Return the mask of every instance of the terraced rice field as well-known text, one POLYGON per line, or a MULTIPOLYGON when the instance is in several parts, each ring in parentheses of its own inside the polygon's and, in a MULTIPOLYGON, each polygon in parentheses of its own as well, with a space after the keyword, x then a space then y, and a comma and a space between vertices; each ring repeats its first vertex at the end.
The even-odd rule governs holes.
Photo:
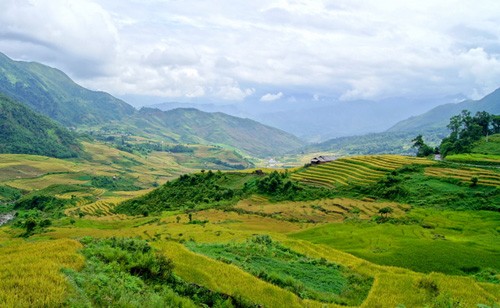
POLYGON ((123 214, 116 214, 111 211, 116 206, 117 202, 121 201, 124 199, 116 198, 107 198, 109 199, 95 201, 97 202, 84 205, 80 205, 74 208, 66 209, 66 215, 70 216, 77 217, 82 214, 87 218, 97 219, 101 218, 107 220, 118 220, 127 219, 127 216, 123 214))
POLYGON ((425 159, 413 157, 393 155, 378 155, 376 156, 359 156, 344 158, 331 162, 319 165, 312 166, 301 172, 294 173, 292 176, 293 179, 306 183, 322 186, 348 185, 352 184, 361 185, 367 185, 375 182, 391 171, 399 168, 405 165, 412 164, 419 164, 430 165, 435 162, 425 159))
POLYGON ((425 170, 425 175, 430 176, 444 178, 452 178, 457 179, 463 182, 471 183, 471 178, 475 177, 479 178, 477 184, 491 186, 500 186, 500 173, 495 171, 477 168, 468 168, 464 167, 459 169, 450 168, 430 167, 426 167, 425 170))
POLYGON ((315 223, 342 222, 346 219, 351 218, 369 219, 373 216, 378 214, 378 210, 384 207, 391 207, 393 211, 392 217, 397 217, 404 216, 406 212, 410 209, 409 205, 391 202, 382 202, 364 201, 344 198, 326 199, 296 202, 291 201, 272 203, 265 199, 260 201, 255 197, 240 201, 235 208, 243 210, 247 213, 254 213, 263 216, 288 221, 315 223))

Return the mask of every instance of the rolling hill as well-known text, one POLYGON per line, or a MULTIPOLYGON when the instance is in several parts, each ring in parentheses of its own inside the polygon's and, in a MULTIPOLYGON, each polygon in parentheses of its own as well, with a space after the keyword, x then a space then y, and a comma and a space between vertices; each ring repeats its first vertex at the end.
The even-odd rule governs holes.
POLYGON ((81 125, 90 125, 102 123, 112 120, 118 120, 127 115, 134 114, 135 108, 105 92, 92 91, 80 86, 74 82, 65 74, 59 70, 34 62, 14 61, 0 52, 0 92, 16 100, 29 106, 33 109, 68 127, 77 127, 81 125))
POLYGON ((425 113, 402 121, 387 130, 387 132, 399 132, 404 131, 419 132, 430 129, 437 129, 445 131, 451 117, 458 114, 463 110, 468 110, 473 114, 479 111, 485 111, 491 114, 500 114, 500 88, 479 100, 468 100, 455 104, 446 104, 436 107, 425 113))
POLYGON ((0 153, 25 154, 34 154, 62 158, 74 157, 78 156, 81 151, 80 146, 72 133, 65 128, 48 118, 33 111, 24 105, 16 102, 0 94, 0 141, 0 153))
POLYGON ((137 114, 127 119, 128 123, 154 134, 163 134, 169 132, 175 141, 185 143, 221 144, 236 148, 257 157, 264 157, 282 154, 295 150, 303 145, 300 139, 288 133, 252 120, 232 116, 222 113, 211 113, 203 112, 193 108, 180 108, 168 111, 148 108, 142 108, 137 114))

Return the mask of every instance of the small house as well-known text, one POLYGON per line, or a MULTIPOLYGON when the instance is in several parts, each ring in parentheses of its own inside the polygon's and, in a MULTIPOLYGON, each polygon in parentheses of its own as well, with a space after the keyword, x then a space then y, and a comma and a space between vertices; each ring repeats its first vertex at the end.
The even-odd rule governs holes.
POLYGON ((336 157, 332 156, 319 156, 312 159, 311 160, 311 164, 320 164, 336 160, 336 157))

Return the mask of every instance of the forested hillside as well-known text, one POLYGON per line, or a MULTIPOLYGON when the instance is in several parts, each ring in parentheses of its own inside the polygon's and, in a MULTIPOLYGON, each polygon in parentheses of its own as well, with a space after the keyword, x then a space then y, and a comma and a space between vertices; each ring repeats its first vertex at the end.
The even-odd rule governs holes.
POLYGON ((80 146, 72 133, 65 128, 46 117, 31 110, 24 105, 14 101, 0 94, 0 153, 27 154, 33 154, 42 155, 60 158, 75 157, 79 155, 80 151, 80 146))
POLYGON ((64 73, 56 69, 34 62, 13 61, 0 52, 0 92, 5 94, 60 123, 68 127, 75 127, 85 124, 97 124, 120 119, 124 116, 134 113, 135 109, 126 103, 104 92, 91 91, 76 84, 64 73))

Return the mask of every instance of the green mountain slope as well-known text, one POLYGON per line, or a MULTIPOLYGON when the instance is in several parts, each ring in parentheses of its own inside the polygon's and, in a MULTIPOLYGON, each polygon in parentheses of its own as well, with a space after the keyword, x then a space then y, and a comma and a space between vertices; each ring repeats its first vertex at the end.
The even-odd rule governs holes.
MULTIPOLYGON (((416 149, 412 147, 413 143, 411 139, 415 139, 416 133, 409 131, 396 131, 394 132, 387 132, 368 134, 360 136, 356 136, 335 138, 321 143, 307 146, 304 150, 306 152, 330 152, 342 155, 358 155, 381 154, 396 154, 415 155, 416 149)), ((446 137, 446 132, 438 129, 430 129, 419 132, 424 136, 425 142, 432 146, 438 146, 442 138, 446 137)))
POLYGON ((73 135, 65 128, 46 117, 36 113, 24 105, 16 102, 0 94, 0 153, 27 154, 33 154, 42 155, 60 158, 77 157, 80 151, 80 146, 73 135))
POLYGON ((82 87, 75 83, 64 73, 56 69, 34 62, 13 61, 0 52, 0 92, 5 94, 66 126, 70 127, 85 124, 97 124, 120 119, 124 116, 134 114, 135 108, 107 93, 92 91, 82 87))
POLYGON ((405 131, 418 132, 430 129, 435 129, 446 130, 446 125, 448 124, 451 117, 458 114, 463 110, 469 110, 473 114, 479 111, 485 111, 491 114, 500 114, 500 89, 498 89, 481 99, 476 101, 470 100, 455 104, 447 104, 436 107, 425 113, 405 120, 398 123, 386 131, 389 132, 400 132, 405 131))
POLYGON ((161 111, 157 109, 143 108, 137 114, 127 120, 134 126, 139 127, 151 133, 162 134, 166 131, 171 132, 177 142, 190 143, 197 143, 222 144, 239 149, 254 156, 263 157, 277 155, 292 151, 300 147, 303 143, 298 138, 290 134, 275 128, 270 127, 249 119, 245 119, 232 116, 222 113, 210 113, 204 112, 191 108, 181 108, 168 111, 161 111))

